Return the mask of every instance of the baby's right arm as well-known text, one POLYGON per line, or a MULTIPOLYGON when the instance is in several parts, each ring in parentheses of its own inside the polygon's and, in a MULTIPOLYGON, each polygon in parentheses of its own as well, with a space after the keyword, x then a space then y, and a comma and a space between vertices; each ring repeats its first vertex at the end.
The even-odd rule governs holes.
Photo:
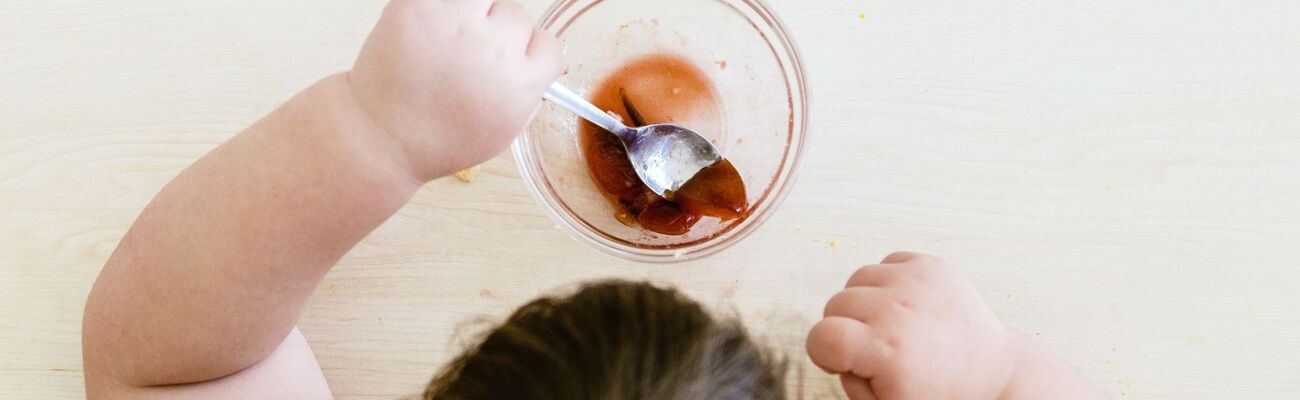
POLYGON ((881 264, 862 268, 849 279, 845 289, 831 298, 825 308, 824 319, 813 328, 807 340, 807 350, 813 362, 823 369, 840 375, 844 389, 851 399, 993 399, 1010 400, 1033 399, 1104 399, 1108 398, 1063 361, 1023 335, 1007 330, 991 312, 978 293, 959 273, 940 259, 916 253, 895 253, 885 258, 881 264))
POLYGON ((87 300, 82 331, 87 397, 145 399, 327 398, 331 395, 306 340, 294 327, 309 296, 330 269, 350 249, 403 206, 425 182, 483 162, 502 151, 526 127, 561 68, 559 42, 550 34, 536 30, 524 7, 511 0, 391 0, 351 70, 321 80, 186 169, 147 206, 104 266, 87 300))

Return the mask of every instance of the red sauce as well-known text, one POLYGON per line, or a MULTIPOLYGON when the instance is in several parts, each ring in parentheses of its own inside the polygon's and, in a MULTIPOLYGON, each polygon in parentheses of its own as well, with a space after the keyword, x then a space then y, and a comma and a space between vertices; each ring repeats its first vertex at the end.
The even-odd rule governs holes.
MULTIPOLYGON (((668 235, 684 235, 705 216, 727 221, 747 217, 748 202, 743 180, 730 161, 725 160, 700 172, 668 200, 658 196, 642 183, 636 174, 619 139, 607 131, 583 121, 579 129, 579 141, 594 181, 616 208, 615 217, 628 226, 638 225, 650 231, 668 235)), ((671 123, 685 116, 711 112, 716 113, 718 100, 716 93, 704 74, 685 60, 673 56, 657 55, 633 61, 610 76, 594 90, 590 100, 599 108, 610 111, 635 126, 659 123, 671 123)))

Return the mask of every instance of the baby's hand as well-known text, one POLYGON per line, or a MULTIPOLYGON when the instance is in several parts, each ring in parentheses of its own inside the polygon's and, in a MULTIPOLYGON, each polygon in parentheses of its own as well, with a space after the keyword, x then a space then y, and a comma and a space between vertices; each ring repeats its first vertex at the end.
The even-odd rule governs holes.
POLYGON ((404 163, 417 178, 428 181, 477 164, 501 152, 516 135, 521 134, 539 106, 544 91, 559 75, 561 63, 559 43, 551 34, 535 29, 527 12, 513 0, 392 0, 361 52, 349 76, 351 92, 365 114, 401 148, 404 163))
POLYGON ((885 258, 881 264, 862 268, 850 278, 844 290, 833 296, 825 307, 824 318, 812 330, 807 341, 807 351, 814 363, 832 373, 840 374, 844 389, 852 399, 996 399, 1011 379, 1019 356, 1017 337, 1006 330, 985 304, 974 288, 955 270, 939 258, 913 253, 895 253, 885 258))

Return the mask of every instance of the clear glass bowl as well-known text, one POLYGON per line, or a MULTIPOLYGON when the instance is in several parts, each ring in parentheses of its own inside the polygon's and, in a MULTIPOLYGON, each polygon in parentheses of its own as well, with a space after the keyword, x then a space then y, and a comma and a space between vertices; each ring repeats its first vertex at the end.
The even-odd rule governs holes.
POLYGON ((709 255, 733 245, 758 228, 781 203, 793 183, 805 147, 809 117, 808 87, 799 53, 779 20, 761 0, 562 0, 552 5, 540 19, 539 26, 556 34, 564 44, 566 67, 560 82, 583 96, 624 64, 647 55, 670 54, 687 59, 708 75, 718 93, 721 111, 707 120, 677 121, 709 138, 740 172, 746 184, 752 212, 748 219, 723 223, 711 217, 703 220, 684 236, 668 236, 625 225, 614 219, 614 206, 599 192, 591 177, 577 141, 578 117, 552 104, 545 104, 534 123, 514 144, 513 151, 522 176, 536 199, 560 226, 577 239, 603 252, 627 259, 646 262, 684 261, 709 255))

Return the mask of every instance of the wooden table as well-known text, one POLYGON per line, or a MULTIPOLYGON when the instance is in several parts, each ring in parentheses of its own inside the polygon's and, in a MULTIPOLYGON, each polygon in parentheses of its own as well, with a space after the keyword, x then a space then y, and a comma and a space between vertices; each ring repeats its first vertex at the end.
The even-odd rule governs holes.
MULTIPOLYGON (((1008 325, 1036 335, 1118 399, 1293 398, 1300 392, 1300 145, 1300 2, 1281 0, 918 1, 772 0, 804 51, 815 95, 812 144, 796 188, 778 214, 748 240, 713 258, 681 265, 639 265, 604 256, 565 236, 529 197, 509 156, 498 157, 473 184, 444 180, 430 184, 411 204, 354 250, 328 277, 301 322, 339 399, 393 399, 418 393, 438 365, 456 353, 481 320, 498 318, 532 297, 589 279, 619 277, 672 283, 719 310, 734 310, 758 333, 795 360, 790 386, 806 398, 842 398, 836 380, 811 367, 802 351, 803 336, 827 299, 855 268, 899 249, 927 251, 955 260, 1008 325)), ((99 269, 142 207, 179 170, 321 76, 348 67, 384 1, 146 1, 70 0, 0 2, 0 393, 11 399, 81 398, 80 326, 83 301, 99 269)), ((525 1, 537 14, 548 2, 525 1)))

